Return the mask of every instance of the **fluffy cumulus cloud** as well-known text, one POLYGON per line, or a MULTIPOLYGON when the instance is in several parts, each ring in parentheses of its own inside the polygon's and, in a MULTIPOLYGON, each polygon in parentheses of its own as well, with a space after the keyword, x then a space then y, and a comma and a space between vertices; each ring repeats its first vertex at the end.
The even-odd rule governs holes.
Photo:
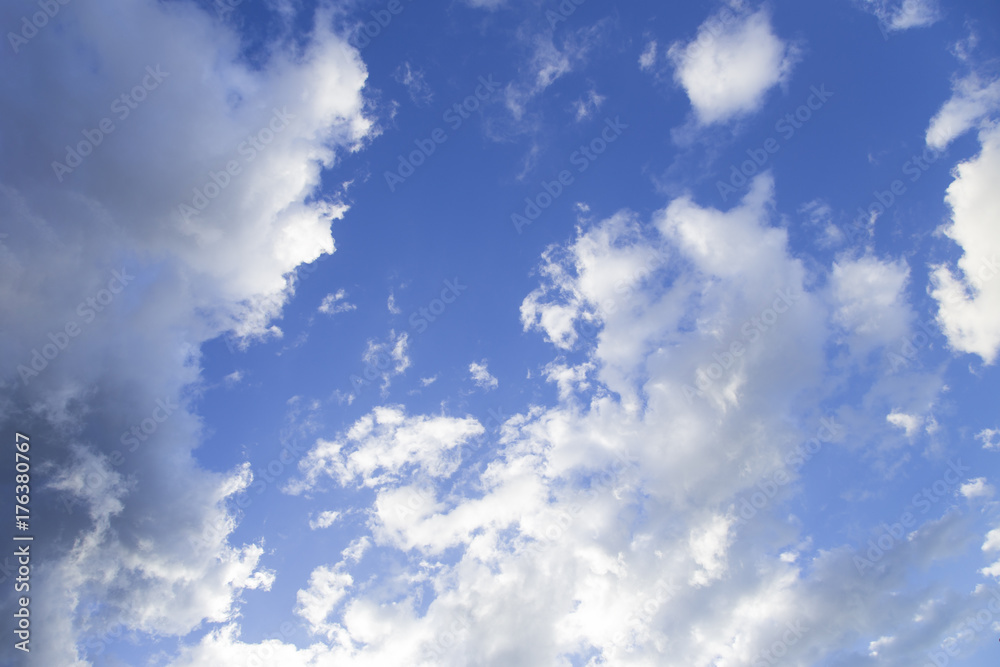
POLYGON ((980 151, 978 155, 958 165, 954 170, 955 178, 948 188, 946 200, 951 209, 951 222, 942 229, 943 233, 960 247, 962 253, 955 267, 942 263, 932 267, 933 288, 931 293, 938 302, 938 318, 953 349, 979 355, 987 365, 994 362, 1000 349, 1000 281, 1000 228, 996 224, 1000 211, 1000 193, 994 185, 1000 180, 1000 124, 993 123, 979 131, 980 151))
MULTIPOLYGON (((909 586, 904 572, 948 558, 973 541, 966 513, 942 507, 909 526, 910 535, 869 561, 863 540, 828 539, 803 529, 799 469, 815 456, 851 456, 853 443, 925 420, 901 409, 881 413, 898 416, 868 427, 851 416, 862 404, 899 402, 922 375, 903 368, 885 389, 860 357, 827 366, 824 349, 883 348, 910 324, 903 289, 910 273, 901 260, 841 259, 817 276, 790 252, 787 232, 775 224, 773 183, 763 174, 737 206, 721 211, 680 195, 646 220, 628 211, 581 226, 574 238, 549 249, 542 258, 539 287, 525 297, 521 311, 524 327, 550 341, 556 355, 543 374, 559 388, 559 400, 507 418, 481 465, 462 467, 456 462, 462 448, 484 431, 476 419, 411 414, 401 406, 375 409, 334 440, 320 440, 305 458, 294 490, 336 493, 364 486, 373 493, 357 501, 368 512, 367 537, 312 572, 295 608, 319 641, 308 647, 243 643, 230 625, 184 647, 178 665, 208 665, 226 649, 239 656, 267 648, 289 665, 346 664, 483 665, 762 665, 780 655, 784 665, 811 665, 822 655, 837 655, 844 664, 919 664, 935 643, 953 635, 963 648, 971 641, 955 620, 984 606, 991 599, 984 586, 957 596, 909 586), (845 406, 837 401, 844 382, 866 382, 870 390, 845 406), (371 553, 394 564, 361 584, 371 553), (845 325, 862 329, 863 343, 842 339, 845 325)), ((987 500, 987 483, 956 464, 945 476, 970 502, 987 500)), ((993 536, 982 549, 996 551, 993 536)))
POLYGON ((699 124, 706 125, 723 122, 759 109, 767 92, 787 79, 796 60, 796 49, 775 34, 768 11, 762 8, 752 13, 725 7, 698 27, 697 35, 691 41, 674 43, 667 52, 675 71, 674 79, 687 93, 699 124))
MULTIPOLYGON (((11 231, 0 248, 0 301, 5 312, 21 315, 4 327, 4 429, 28 432, 45 452, 47 486, 35 490, 34 509, 48 517, 36 539, 49 558, 33 579, 35 630, 32 654, 39 664, 82 665, 103 651, 108 632, 183 635, 206 622, 229 622, 242 591, 269 588, 274 574, 260 567, 261 544, 231 544, 235 520, 227 501, 251 482, 249 467, 214 473, 197 466, 193 453, 205 435, 186 397, 199 378, 200 344, 222 334, 238 340, 281 334, 272 322, 293 290, 295 267, 335 251, 330 224, 347 210, 339 200, 316 195, 322 170, 372 132, 360 96, 367 74, 356 53, 327 30, 329 16, 318 14, 310 37, 293 49, 279 38, 253 66, 233 29, 193 4, 144 1, 78 5, 18 47, 0 86, 0 135, 5 137, 0 179, 0 210, 11 231)), ((2 25, 19 25, 24 8, 6 4, 0 11, 2 25)))
MULTIPOLYGON (((901 257, 847 253, 809 261, 791 246, 770 172, 755 176, 741 199, 723 210, 681 191, 647 215, 625 210, 581 220, 569 237, 547 247, 538 260, 537 283, 520 295, 520 327, 550 349, 535 370, 554 390, 488 427, 446 401, 435 406, 376 405, 331 434, 318 432, 319 400, 289 399, 290 414, 310 443, 280 490, 315 502, 301 522, 332 543, 273 604, 289 621, 268 636, 243 637, 241 602, 279 584, 260 541, 237 539, 233 499, 255 482, 249 463, 209 471, 195 457, 206 430, 196 412, 203 344, 224 335, 239 343, 282 333, 274 324, 295 288, 295 267, 334 251, 330 225, 347 206, 320 194, 321 171, 372 134, 361 93, 367 75, 357 53, 328 31, 322 10, 306 41, 276 40, 250 58, 226 23, 188 3, 81 3, 66 21, 20 46, 17 65, 0 82, 0 136, 13 159, 0 163, 0 208, 13 229, 0 246, 0 303, 12 314, 1 340, 16 362, 4 368, 1 418, 7 431, 27 431, 47 452, 34 509, 47 518, 35 542, 49 555, 33 580, 34 649, 39 665, 98 665, 109 638, 124 633, 161 642, 151 661, 179 667, 274 664, 291 667, 409 665, 685 665, 919 665, 944 642, 970 654, 981 637, 964 625, 998 595, 1000 536, 994 514, 995 480, 943 452, 934 411, 950 409, 943 371, 918 364, 911 265, 901 257), (840 484, 804 484, 805 467, 839 471, 844 460, 871 477, 859 481, 879 510, 860 511, 840 484), (898 471, 918 445, 941 475, 915 495, 898 471), (952 586, 911 575, 971 554, 977 565, 952 586), (913 503, 889 508, 882 486, 913 503), (845 516, 849 531, 827 530, 830 515, 845 516), (93 134, 107 115, 115 128, 93 134)), ((996 263, 1000 130, 979 112, 951 111, 935 138, 978 124, 981 152, 957 166, 946 197, 953 217, 942 233, 963 251, 956 264, 933 267, 931 288, 949 344, 991 363, 1000 347, 996 263)), ((725 122, 755 110, 794 64, 794 49, 776 35, 766 11, 724 10, 703 24, 693 42, 673 44, 668 53, 701 125, 725 122)), ((514 115, 583 59, 597 33, 557 28, 535 42, 530 76, 506 90, 514 115)), ((355 388, 381 379, 383 391, 411 366, 407 331, 368 340, 355 388)), ((470 380, 496 397, 504 391, 483 360, 469 365, 470 380)), ((977 425, 984 458, 998 449, 996 423, 977 425)), ((319 311, 332 315, 350 307, 343 289, 323 297, 319 311)), ((919 25, 922 3, 904 2, 892 24, 919 25)), ((20 11, 4 6, 0 23, 17 23, 20 11)), ((468 0, 489 9, 503 2, 468 0)))

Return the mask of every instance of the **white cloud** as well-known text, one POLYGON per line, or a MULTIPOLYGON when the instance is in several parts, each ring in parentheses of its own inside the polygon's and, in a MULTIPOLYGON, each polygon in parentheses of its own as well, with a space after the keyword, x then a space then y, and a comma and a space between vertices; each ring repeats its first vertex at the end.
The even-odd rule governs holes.
POLYGON ((760 108, 768 90, 786 81, 797 58, 795 49, 775 35, 766 8, 751 14, 737 15, 727 7, 701 24, 695 38, 689 42, 674 42, 667 53, 674 67, 676 82, 684 88, 692 104, 699 124, 708 125, 727 121, 737 116, 750 113, 760 108))
POLYGON ((527 37, 522 33, 519 38, 530 45, 531 57, 525 68, 526 74, 523 78, 509 83, 504 90, 505 104, 516 120, 522 120, 531 101, 576 67, 583 63, 603 33, 604 27, 602 23, 564 34, 557 45, 553 29, 527 37))
POLYGON ((323 299, 318 309, 319 312, 330 315, 356 310, 356 305, 346 301, 346 293, 344 289, 340 289, 335 293, 327 294, 323 299))
POLYGON ((316 519, 311 519, 309 523, 310 528, 314 530, 319 529, 327 528, 334 524, 341 516, 340 512, 331 510, 320 512, 316 519))
POLYGON ((338 389, 333 392, 333 398, 341 405, 345 404, 351 405, 356 398, 356 394, 348 392, 346 393, 338 389))
POLYGON ((489 373, 485 358, 482 362, 471 362, 469 368, 470 375, 476 385, 488 391, 498 387, 498 379, 489 373))
MULTIPOLYGON (((1000 550, 1000 528, 993 528, 986 536, 981 548, 984 553, 992 553, 1000 550)), ((1000 559, 991 565, 980 570, 980 572, 986 576, 992 577, 996 579, 1000 579, 1000 559)), ((990 487, 990 495, 992 496, 993 487, 990 487)))
POLYGON ((396 363, 395 370, 398 374, 404 372, 410 365, 410 360, 407 353, 408 343, 408 334, 405 332, 396 337, 391 354, 392 358, 396 363))
POLYGON ((352 541, 341 553, 345 561, 351 561, 356 562, 360 561, 364 554, 371 546, 371 539, 366 535, 352 541))
POLYGON ((575 366, 557 362, 551 362, 543 369, 547 380, 557 384, 560 400, 567 401, 574 391, 586 392, 592 385, 587 380, 588 374, 595 369, 594 363, 586 363, 575 366))
POLYGON ((842 257, 834 263, 831 278, 832 297, 838 306, 833 319, 842 329, 854 352, 863 355, 875 348, 899 342, 908 333, 910 323, 914 316, 905 299, 905 289, 911 274, 905 260, 883 261, 869 255, 856 258, 842 257))
POLYGON ((978 74, 974 73, 954 83, 952 96, 932 118, 926 131, 926 144, 937 150, 943 150, 955 139, 1000 109, 1000 78, 985 83, 978 74))
POLYGON ((991 450, 1000 450, 1000 429, 984 429, 976 435, 977 439, 981 441, 984 449, 991 450))
MULTIPOLYGON (((235 31, 192 3, 110 2, 79 6, 36 35, 17 57, 18 75, 0 80, 0 134, 21 137, 0 162, 0 215, 15 230, 0 249, 0 306, 24 317, 5 329, 4 358, 15 360, 2 377, 8 399, 2 420, 45 439, 50 488, 32 500, 48 518, 38 536, 50 545, 32 583, 33 655, 39 664, 82 665, 85 647, 114 628, 166 637, 184 635, 203 624, 231 622, 245 592, 268 589, 274 574, 262 567, 262 545, 229 541, 236 524, 231 502, 250 482, 249 466, 218 474, 201 468, 193 452, 205 439, 203 423, 181 397, 201 382, 200 345, 223 334, 242 340, 281 333, 273 322, 293 292, 295 268, 335 251, 329 225, 348 209, 332 192, 317 197, 323 169, 372 134, 361 92, 368 74, 356 53, 328 31, 329 16, 319 15, 313 32, 294 47, 280 39, 262 44, 261 58, 250 64, 235 31), (36 377, 17 372, 52 331, 62 330, 71 320, 86 331, 36 377), (115 128, 79 162, 66 153, 106 117, 115 128), (108 104, 146 80, 147 96, 126 118, 108 104), (119 294, 91 318, 78 315, 76 305, 113 287, 119 294), (250 161, 238 150, 249 135, 270 138, 250 161), (239 171, 227 179, 218 174, 233 160, 239 171), (48 269, 38 272, 32 260, 45 256, 48 269), (131 428, 153 423, 140 439, 131 428), (73 164, 55 174, 51 162, 73 164), (185 218, 180 205, 199 211, 185 218)), ((23 8, 1 6, 0 23, 19 26, 23 8)))
POLYGON ((992 364, 1000 347, 1000 293, 1000 227, 995 223, 1000 217, 1000 192, 994 185, 1000 181, 1000 124, 979 131, 981 150, 978 156, 959 164, 954 170, 955 178, 948 188, 946 198, 952 212, 951 223, 942 229, 944 234, 958 244, 963 253, 958 262, 959 276, 947 265, 932 266, 932 296, 938 301, 938 318, 951 346, 955 350, 979 355, 986 364, 992 364))
POLYGON ((1000 551, 1000 528, 995 528, 988 533, 981 549, 985 552, 1000 551))
POLYGON ((236 597, 242 590, 270 589, 275 573, 258 568, 263 549, 258 545, 230 546, 226 540, 236 524, 221 501, 246 489, 252 478, 248 464, 227 477, 218 477, 216 489, 206 485, 199 479, 187 483, 183 500, 163 501, 165 513, 178 518, 158 517, 159 531, 142 536, 132 545, 117 532, 122 519, 136 514, 121 481, 106 459, 99 461, 80 449, 80 455, 90 459, 77 461, 53 482, 53 488, 66 492, 88 507, 92 524, 63 560, 55 564, 57 583, 43 579, 40 589, 53 597, 53 604, 78 604, 81 598, 105 597, 103 613, 86 613, 81 616, 85 634, 100 638, 120 623, 139 631, 183 636, 204 621, 223 622, 234 618, 236 597), (201 501, 201 519, 190 523, 182 517, 192 510, 186 503, 201 501), (93 485, 94 479, 103 477, 114 484, 93 485))
POLYGON ((600 108, 606 98, 598 94, 595 90, 591 89, 586 96, 575 101, 573 105, 575 110, 575 117, 578 122, 588 119, 600 108))
POLYGON ((408 61, 404 61, 397 68, 394 73, 395 80, 405 86, 412 101, 418 106, 428 106, 433 100, 433 92, 427 83, 425 73, 422 69, 414 69, 408 61))
POLYGON ((387 301, 387 308, 390 313, 395 315, 403 312, 396 304, 394 293, 390 291, 387 301))
POLYGON ((319 667, 318 661, 326 652, 321 644, 317 643, 307 648, 299 650, 293 643, 283 643, 282 638, 290 639, 294 634, 294 627, 282 624, 289 631, 257 644, 248 644, 240 640, 240 626, 235 623, 229 623, 206 633, 199 643, 193 646, 183 646, 177 659, 172 662, 172 667, 216 667, 229 664, 246 665, 273 663, 285 667, 319 667))
POLYGON ((886 416, 886 421, 894 426, 903 430, 907 437, 912 437, 918 433, 923 423, 923 418, 916 415, 912 415, 896 411, 894 411, 886 416))
POLYGON ((651 69, 655 63, 657 54, 658 46, 656 40, 651 40, 646 46, 640 55, 639 60, 640 69, 647 71, 651 69))
MULTIPOLYGON (((956 594, 939 603, 936 591, 910 586, 905 573, 964 552, 976 534, 956 510, 919 524, 875 564, 881 574, 858 575, 853 542, 816 548, 802 523, 797 484, 771 482, 779 472, 796 481, 803 463, 798 446, 812 438, 837 458, 878 456, 875 449, 853 450, 892 429, 879 410, 876 426, 854 418, 849 435, 838 411, 821 428, 819 420, 849 381, 873 385, 857 402, 880 406, 894 395, 868 374, 828 367, 825 351, 841 332, 828 325, 846 302, 824 287, 834 267, 806 269, 790 250, 786 231, 776 225, 771 178, 762 176, 739 205, 723 212, 679 196, 645 222, 627 211, 579 229, 572 239, 544 253, 539 287, 523 300, 524 326, 547 336, 557 348, 544 373, 560 387, 560 401, 507 417, 496 440, 467 468, 453 463, 460 445, 485 430, 475 419, 409 414, 400 406, 374 411, 332 441, 320 440, 304 460, 301 486, 321 494, 320 481, 328 477, 343 486, 369 485, 375 496, 358 501, 368 515, 371 544, 394 565, 376 576, 346 560, 321 566, 301 608, 324 643, 283 655, 284 664, 570 664, 589 661, 626 665, 736 665, 757 663, 785 635, 788 664, 811 664, 817 655, 840 654, 853 665, 874 650, 885 664, 920 664, 928 646, 943 639, 948 620, 983 607, 983 596, 956 594), (692 396, 684 387, 721 358, 725 372, 692 396), (747 519, 744 503, 770 484, 774 496, 747 519), (433 421, 434 438, 401 436, 433 421), (734 341, 745 347, 734 359, 723 359, 734 341)), ((214 633, 183 654, 187 664, 203 666, 227 642, 238 656, 249 649, 235 638, 214 633)), ((905 273, 900 263, 882 262, 889 280, 905 273)), ((824 501, 822 489, 812 489, 808 503, 824 501)), ((867 323, 867 307, 847 313, 867 323)), ((896 382, 915 385, 915 375, 902 373, 896 382)), ((877 517, 866 526, 879 531, 877 517)))
MULTIPOLYGON (((154 252, 161 282, 140 281, 79 348, 15 395, 5 419, 35 430, 50 448, 52 491, 80 503, 71 520, 51 510, 52 535, 68 535, 35 597, 40 663, 79 666, 77 646, 115 624, 156 635, 183 635, 210 622, 221 624, 199 638, 182 638, 176 666, 270 663, 283 665, 509 664, 748 664, 795 626, 789 665, 871 646, 890 664, 916 664, 945 625, 913 619, 936 602, 926 590, 907 588, 902 574, 961 550, 971 531, 953 514, 930 520, 883 558, 884 576, 858 577, 846 544, 811 548, 790 484, 748 523, 736 524, 740 505, 777 471, 795 479, 802 463, 789 459, 848 380, 826 367, 830 320, 883 324, 852 278, 878 268, 874 301, 902 313, 901 263, 841 267, 844 299, 808 289, 814 282, 774 219, 772 179, 760 176, 740 204, 724 212, 680 195, 646 221, 627 211, 580 229, 571 241, 544 254, 540 286, 522 302, 523 325, 573 353, 544 366, 559 389, 560 402, 512 416, 470 469, 460 470, 461 448, 486 432, 476 418, 410 414, 398 406, 375 408, 333 439, 318 438, 288 490, 320 494, 331 481, 340 500, 361 504, 370 534, 354 537, 337 562, 315 567, 294 606, 315 638, 244 643, 235 624, 241 595, 270 587, 274 574, 261 567, 262 545, 229 543, 236 522, 229 505, 253 482, 250 462, 224 475, 197 468, 192 450, 202 441, 201 420, 183 405, 119 466, 110 461, 121 435, 117 426, 90 435, 81 425, 140 423, 163 395, 177 399, 200 379, 199 344, 229 329, 246 336, 267 332, 290 292, 287 270, 333 248, 328 215, 343 208, 306 205, 335 150, 352 147, 367 127, 357 105, 365 74, 359 60, 320 30, 320 46, 278 58, 277 70, 241 66, 237 39, 194 10, 129 2, 113 8, 149 38, 129 41, 92 6, 75 8, 94 31, 92 48, 109 50, 103 62, 142 62, 168 48, 188 82, 163 115, 171 124, 146 175, 128 167, 136 157, 106 145, 110 171, 81 172, 73 206, 37 188, 32 159, 2 173, 4 215, 26 230, 0 265, 0 303, 26 320, 8 333, 22 357, 101 283, 121 255, 138 264, 154 252), (303 126, 255 161, 249 184, 207 208, 205 225, 171 227, 169 210, 186 174, 203 172, 260 119, 247 110, 286 98, 304 101, 303 126), (122 178, 137 201, 106 199, 108 186, 122 178), (44 273, 15 258, 41 252, 54 257, 44 273), (375 547, 390 565, 375 572, 358 564, 375 547), (206 69, 224 46, 226 77, 206 69), (35 306, 67 289, 53 315, 35 306), (246 102, 230 109, 226 92, 237 83, 246 102), (107 223, 123 226, 123 235, 101 233, 107 223), (114 337, 120 327, 136 337, 114 337)), ((53 65, 30 64, 39 81, 81 81, 58 92, 90 91, 91 62, 74 58, 76 41, 53 33, 37 52, 64 56, 53 65)), ((40 116, 78 108, 5 94, 4 136, 40 116)), ((369 344, 366 359, 384 355, 386 377, 408 368, 407 334, 392 332, 386 342, 369 344)), ((950 596, 944 619, 983 605, 969 596, 950 596)), ((303 411, 302 432, 312 433, 317 405, 292 398, 289 409, 303 411)), ((340 514, 327 510, 309 524, 330 526, 340 514)), ((83 108, 103 114, 102 94, 83 108)), ((871 432, 858 427, 850 441, 864 442, 871 432)), ((34 129, 60 127, 50 116, 34 129)), ((2 80, 4 93, 23 92, 2 80)))
POLYGON ((391 330, 387 340, 383 342, 377 342, 372 339, 368 340, 362 359, 365 365, 364 378, 360 376, 352 376, 352 381, 356 384, 366 384, 365 378, 378 377, 382 379, 381 390, 383 397, 387 395, 393 377, 403 374, 411 364, 411 360, 408 354, 409 334, 405 331, 397 335, 395 330, 391 330))
POLYGON ((232 387, 241 382, 244 376, 243 371, 237 370, 231 373, 226 375, 223 380, 227 387, 232 387))
POLYGON ((482 427, 473 419, 431 418, 408 418, 399 407, 379 407, 360 419, 345 433, 335 440, 319 440, 314 448, 300 461, 299 468, 305 477, 288 483, 289 492, 300 493, 312 489, 325 477, 332 478, 342 485, 358 482, 367 486, 379 486, 397 479, 404 470, 421 472, 432 477, 447 476, 456 469, 460 460, 459 447, 484 431, 482 427))
MULTIPOLYGON (((978 478, 971 479, 961 485, 959 490, 962 496, 968 499, 987 498, 992 498, 996 490, 987 481, 983 476, 978 478)), ((987 536, 987 542, 989 542, 989 536, 987 536)))
POLYGON ((888 32, 905 30, 918 27, 926 27, 934 24, 941 18, 937 0, 863 0, 864 5, 868 11, 877 17, 883 30, 888 32))
POLYGON ((322 566, 315 569, 310 576, 307 589, 298 591, 295 613, 302 617, 309 625, 312 632, 323 634, 328 633, 332 627, 326 622, 327 617, 338 605, 352 587, 354 582, 352 577, 339 566, 329 567, 322 566))
POLYGON ((706 525, 693 529, 689 539, 689 547, 692 557, 699 567, 691 576, 690 583, 696 587, 701 587, 721 578, 727 571, 726 554, 732 540, 730 529, 734 520, 730 517, 718 515, 710 517, 706 525))
POLYGON ((819 247, 827 248, 838 247, 844 243, 846 236, 844 232, 833 220, 833 211, 828 202, 818 199, 807 202, 798 208, 797 212, 806 216, 806 222, 811 226, 820 228, 821 232, 818 238, 819 247))

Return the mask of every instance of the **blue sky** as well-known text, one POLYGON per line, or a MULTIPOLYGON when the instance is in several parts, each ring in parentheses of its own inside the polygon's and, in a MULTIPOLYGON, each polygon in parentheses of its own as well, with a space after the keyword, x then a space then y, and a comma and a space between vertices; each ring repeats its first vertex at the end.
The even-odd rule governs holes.
MULTIPOLYGON (((687 667, 995 665, 1000 631, 1000 508, 996 495, 1000 334, 1000 14, 990 1, 866 0, 687 3, 507 0, 387 1, 191 0, 82 3, 38 0, 0 8, 6 36, 0 114, 0 302, 4 306, 1 422, 13 450, 16 432, 31 436, 29 603, 15 589, 16 559, 1 561, 5 609, 30 608, 30 652, 18 650, 11 632, 0 650, 8 664, 208 667, 219 665, 683 665, 687 667)), ((13 459, 2 487, 15 496, 13 459)))

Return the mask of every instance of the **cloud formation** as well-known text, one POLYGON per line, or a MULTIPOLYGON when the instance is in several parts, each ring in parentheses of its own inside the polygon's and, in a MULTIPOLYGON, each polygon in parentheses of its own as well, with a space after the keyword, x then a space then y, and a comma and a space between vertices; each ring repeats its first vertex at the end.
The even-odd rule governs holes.
MULTIPOLYGON (((20 138, 5 145, 0 172, 0 209, 12 232, 0 248, 0 305, 23 316, 6 329, 4 346, 14 363, 5 367, 2 379, 8 398, 2 421, 46 441, 47 487, 35 496, 36 508, 49 516, 39 537, 51 559, 37 574, 36 638, 31 656, 41 664, 84 665, 84 655, 100 656, 114 631, 182 636, 205 623, 233 620, 242 591, 268 589, 275 575, 260 566, 262 545, 229 543, 237 520, 227 502, 253 479, 248 466, 213 473, 198 466, 192 454, 205 436, 186 395, 199 378, 200 344, 224 334, 239 342, 281 334, 273 322, 294 290, 295 267, 335 251, 329 225, 347 210, 343 202, 318 194, 321 172, 341 153, 355 149, 373 130, 361 96, 367 73, 357 54, 329 31, 329 16, 321 11, 300 50, 277 40, 264 60, 251 67, 232 28, 191 3, 113 2, 99 6, 77 4, 19 48, 0 87, 0 135, 20 138), (42 272, 28 258, 46 263, 42 272)), ((3 25, 19 24, 21 8, 6 4, 0 13, 3 25)))
POLYGON ((667 52, 674 69, 674 79, 687 93, 699 125, 709 125, 724 122, 759 109, 768 91, 787 80, 797 59, 797 50, 775 34, 766 8, 751 13, 724 8, 709 18, 699 27, 696 37, 687 42, 674 42, 667 52))

